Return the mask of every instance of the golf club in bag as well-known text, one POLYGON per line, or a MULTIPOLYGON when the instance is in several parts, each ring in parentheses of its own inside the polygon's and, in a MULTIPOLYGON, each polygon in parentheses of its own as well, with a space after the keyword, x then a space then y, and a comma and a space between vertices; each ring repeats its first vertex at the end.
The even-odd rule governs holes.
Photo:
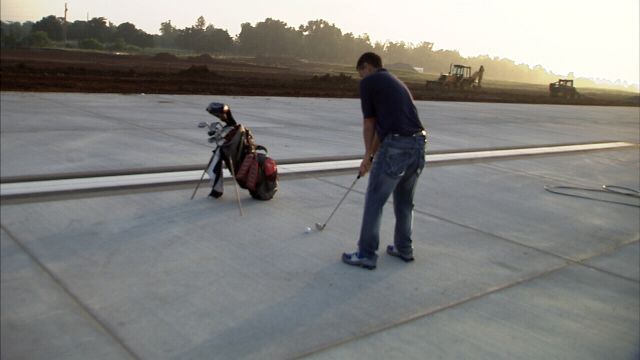
MULTIPOLYGON (((209 175, 212 186, 209 196, 219 198, 223 193, 222 168, 224 164, 230 171, 237 185, 248 190, 254 199, 263 200, 271 200, 278 190, 278 181, 277 164, 268 154, 267 147, 255 144, 251 130, 236 122, 228 105, 214 102, 208 105, 206 111, 223 122, 199 123, 199 127, 208 129, 209 142, 215 144, 212 156, 205 170, 209 175)), ((195 194, 200 182, 193 193, 195 194)))

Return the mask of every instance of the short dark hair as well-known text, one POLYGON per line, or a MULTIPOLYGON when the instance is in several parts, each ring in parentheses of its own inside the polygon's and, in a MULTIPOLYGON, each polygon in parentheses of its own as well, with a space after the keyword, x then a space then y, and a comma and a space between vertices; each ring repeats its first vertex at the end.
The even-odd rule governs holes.
POLYGON ((363 54, 362 54, 358 60, 357 62, 356 69, 360 69, 365 65, 363 64, 367 63, 375 68, 382 68, 382 60, 380 56, 372 52, 367 52, 363 54))

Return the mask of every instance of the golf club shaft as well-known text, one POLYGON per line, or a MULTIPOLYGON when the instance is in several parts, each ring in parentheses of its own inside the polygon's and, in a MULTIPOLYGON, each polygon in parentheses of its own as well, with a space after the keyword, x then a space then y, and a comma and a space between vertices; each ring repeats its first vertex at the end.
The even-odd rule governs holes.
POLYGON ((340 201, 334 209, 328 218, 323 225, 323 229, 325 227, 335 213, 342 203, 346 198, 349 193, 353 188, 360 177, 360 175, 358 175, 340 201))
POLYGON ((191 200, 193 200, 198 189, 206 173, 206 172, 210 165, 215 155, 215 152, 211 157, 203 172, 203 173, 198 183, 197 184, 191 197, 191 200))

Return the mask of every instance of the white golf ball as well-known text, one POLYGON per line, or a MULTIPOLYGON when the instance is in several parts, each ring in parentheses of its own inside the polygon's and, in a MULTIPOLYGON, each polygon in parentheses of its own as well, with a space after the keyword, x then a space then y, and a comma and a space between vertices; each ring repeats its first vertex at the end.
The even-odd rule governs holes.
POLYGON ((310 227, 306 227, 305 229, 305 233, 310 233, 312 229, 310 227))

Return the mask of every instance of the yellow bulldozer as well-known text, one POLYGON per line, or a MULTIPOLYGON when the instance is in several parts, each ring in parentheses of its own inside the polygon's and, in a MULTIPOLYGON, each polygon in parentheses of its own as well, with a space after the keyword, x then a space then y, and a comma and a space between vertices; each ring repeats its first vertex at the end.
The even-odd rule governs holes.
POLYGON ((479 70, 471 74, 472 67, 458 64, 451 64, 450 69, 448 74, 441 74, 437 81, 427 81, 426 84, 427 89, 436 90, 450 90, 452 89, 467 90, 474 88, 480 88, 484 72, 484 67, 480 66, 479 70))

